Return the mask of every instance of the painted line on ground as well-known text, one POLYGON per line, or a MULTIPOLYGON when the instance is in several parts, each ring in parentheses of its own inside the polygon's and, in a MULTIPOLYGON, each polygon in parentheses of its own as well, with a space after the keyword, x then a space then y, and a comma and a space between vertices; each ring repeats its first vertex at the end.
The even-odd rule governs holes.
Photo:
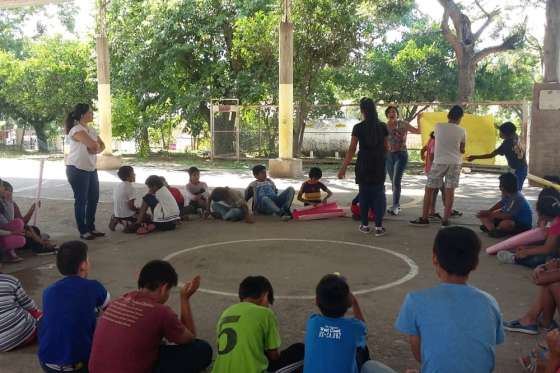
MULTIPOLYGON (((251 239, 227 241, 199 245, 189 248, 177 251, 164 257, 163 260, 169 261, 178 256, 198 250, 206 248, 235 244, 244 243, 268 241, 299 241, 308 242, 331 243, 361 247, 378 251, 395 256, 405 262, 409 267, 409 272, 399 279, 379 286, 353 291, 354 295, 363 295, 377 291, 385 290, 402 284, 409 281, 418 275, 419 271, 419 267, 410 257, 392 250, 375 246, 345 241, 314 239, 282 238, 265 238, 261 239, 251 239)), ((199 288, 199 291, 208 294, 238 298, 238 293, 226 292, 203 288, 199 288)), ((315 299, 315 295, 296 296, 284 295, 274 296, 279 299, 306 300, 315 299)))

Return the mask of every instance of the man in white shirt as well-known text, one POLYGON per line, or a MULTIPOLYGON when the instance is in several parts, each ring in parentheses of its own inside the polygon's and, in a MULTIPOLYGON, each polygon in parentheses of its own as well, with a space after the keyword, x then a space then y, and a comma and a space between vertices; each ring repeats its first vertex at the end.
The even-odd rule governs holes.
POLYGON ((409 223, 419 226, 427 226, 429 223, 428 216, 435 190, 444 187, 445 205, 442 226, 448 226, 450 217, 453 210, 454 190, 458 187, 466 141, 466 131, 459 126, 464 114, 463 109, 457 105, 452 107, 448 114, 449 123, 443 123, 437 124, 434 131, 435 137, 435 148, 433 164, 428 176, 425 192, 423 210, 423 216, 409 223))

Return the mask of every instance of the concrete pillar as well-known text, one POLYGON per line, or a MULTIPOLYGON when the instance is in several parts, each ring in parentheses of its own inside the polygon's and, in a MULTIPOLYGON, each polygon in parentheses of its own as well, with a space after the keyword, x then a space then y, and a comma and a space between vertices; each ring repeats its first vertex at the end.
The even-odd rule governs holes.
POLYGON ((558 152, 560 137, 560 83, 539 83, 534 86, 532 110, 531 111, 532 116, 528 142, 529 166, 529 172, 536 176, 542 177, 548 175, 559 175, 560 171, 560 152, 558 152))
POLYGON ((293 88, 293 25, 290 14, 290 0, 283 0, 284 13, 279 26, 279 159, 269 160, 269 174, 273 177, 292 177, 299 176, 302 171, 302 164, 300 159, 293 159, 293 119, 294 111, 293 88))
POLYGON ((105 145, 105 149, 102 154, 98 156, 97 165, 97 169, 117 169, 122 163, 120 158, 113 156, 112 151, 112 127, 111 104, 110 69, 110 65, 109 44, 107 39, 106 8, 108 4, 108 0, 98 0, 97 29, 96 43, 97 65, 98 89, 98 115, 100 132, 99 134, 105 145))

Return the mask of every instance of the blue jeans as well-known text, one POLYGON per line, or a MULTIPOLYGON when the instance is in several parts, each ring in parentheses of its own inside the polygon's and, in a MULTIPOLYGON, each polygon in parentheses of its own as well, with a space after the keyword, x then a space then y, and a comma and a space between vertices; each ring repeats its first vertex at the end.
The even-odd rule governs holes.
POLYGON ((526 267, 533 268, 533 269, 542 264, 544 264, 548 261, 552 259, 557 257, 557 255, 546 255, 541 254, 537 255, 529 256, 525 258, 516 258, 515 260, 515 264, 521 265, 526 267))
POLYGON ((408 159, 408 155, 407 151, 399 151, 395 152, 391 152, 387 153, 386 160, 386 168, 390 179, 392 184, 393 198, 393 208, 400 207, 401 185, 402 178, 407 165, 408 159))
POLYGON ((97 171, 87 171, 81 170, 73 166, 66 166, 66 172, 67 178, 72 188, 74 196, 75 202, 74 206, 75 218, 80 234, 84 234, 95 230, 95 218, 97 206, 99 199, 99 184, 97 171))
POLYGON ((514 170, 514 174, 516 175, 518 184, 518 191, 520 191, 523 189, 523 185, 528 173, 528 171, 527 166, 524 166, 524 167, 517 169, 514 170))
POLYGON ((371 207, 374 211, 375 217, 375 227, 382 227, 383 219, 386 207, 386 203, 385 188, 384 184, 359 184, 359 196, 360 218, 362 225, 367 226, 368 224, 368 212, 371 207))
POLYGON ((235 208, 226 206, 220 203, 212 202, 212 208, 213 212, 219 216, 224 220, 234 221, 238 221, 243 219, 245 214, 241 208, 235 208))
POLYGON ((294 188, 289 187, 278 195, 274 196, 268 196, 262 197, 259 204, 258 203, 257 212, 268 215, 276 214, 274 215, 290 214, 290 209, 295 193, 294 188))

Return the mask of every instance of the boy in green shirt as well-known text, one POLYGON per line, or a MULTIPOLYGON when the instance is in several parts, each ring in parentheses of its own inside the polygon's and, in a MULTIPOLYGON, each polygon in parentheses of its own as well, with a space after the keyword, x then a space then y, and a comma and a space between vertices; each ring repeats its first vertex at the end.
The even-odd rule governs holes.
POLYGON ((273 289, 268 279, 262 276, 249 276, 242 281, 239 287, 239 297, 241 302, 229 307, 222 313, 217 326, 217 356, 211 373, 253 373, 274 372, 282 369, 282 372, 295 372, 303 366, 304 344, 294 344, 284 351, 278 352, 281 344, 277 318, 270 308, 274 301, 273 289))

